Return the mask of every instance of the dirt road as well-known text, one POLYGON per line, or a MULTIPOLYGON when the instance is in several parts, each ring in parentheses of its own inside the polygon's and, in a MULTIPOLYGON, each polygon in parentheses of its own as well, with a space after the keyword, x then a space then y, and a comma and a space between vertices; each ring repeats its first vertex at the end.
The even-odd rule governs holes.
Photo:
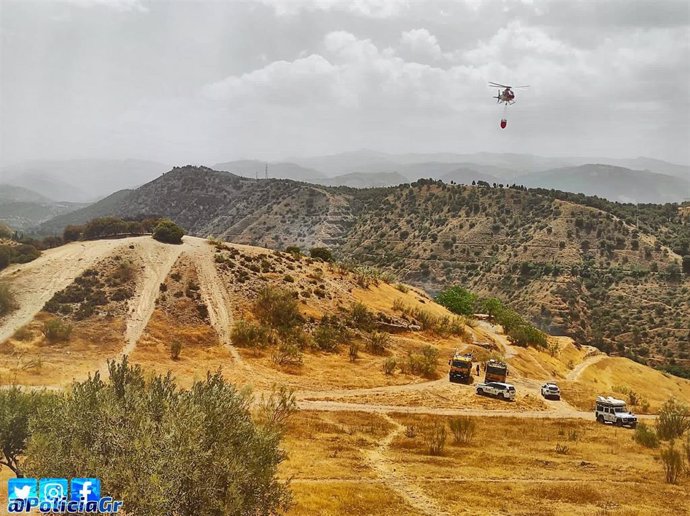
POLYGON ((0 272, 0 281, 7 282, 15 295, 18 308, 0 321, 0 342, 6 340, 18 329, 31 321, 32 319, 53 296, 57 292, 67 287, 83 272, 97 262, 129 244, 131 239, 103 240, 85 243, 75 242, 43 252, 42 256, 30 263, 13 265, 0 272))

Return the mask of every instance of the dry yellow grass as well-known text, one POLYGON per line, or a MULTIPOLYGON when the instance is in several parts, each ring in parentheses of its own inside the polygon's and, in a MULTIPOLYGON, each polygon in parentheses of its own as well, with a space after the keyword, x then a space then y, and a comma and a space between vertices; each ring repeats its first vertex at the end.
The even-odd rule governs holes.
POLYGON ((690 381, 660 372, 625 358, 617 357, 606 357, 585 369, 580 376, 577 382, 564 382, 563 397, 574 405, 587 410, 591 409, 596 395, 610 395, 621 398, 627 397, 620 391, 624 389, 630 389, 649 402, 651 412, 657 410, 668 398, 673 396, 690 405, 690 381))
POLYGON ((0 344, 0 384, 5 385, 15 383, 26 385, 65 385, 75 378, 82 379, 95 370, 108 358, 115 357, 123 345, 124 322, 121 318, 115 317, 110 319, 102 318, 96 320, 73 322, 73 328, 69 341, 50 343, 44 338, 42 331, 44 322, 57 316, 41 312, 25 328, 31 335, 30 340, 20 340, 14 337, 0 344))
POLYGON ((690 476, 683 477, 678 485, 665 484, 657 450, 646 449, 632 441, 632 431, 579 420, 523 420, 515 418, 472 418, 477 425, 475 437, 469 445, 454 445, 450 431, 443 456, 428 456, 423 436, 426 427, 435 421, 447 423, 448 419, 428 416, 393 415, 393 423, 404 426, 381 457, 390 467, 391 477, 381 477, 367 457, 371 450, 396 428, 385 416, 369 414, 300 412, 291 422, 284 444, 289 458, 281 467, 281 476, 291 479, 296 504, 290 514, 418 514, 404 498, 406 489, 416 491, 450 514, 523 514, 546 515, 575 514, 581 515, 614 513, 635 515, 662 514, 683 514, 690 510, 690 476), (556 444, 568 447, 566 454, 556 452, 556 444))

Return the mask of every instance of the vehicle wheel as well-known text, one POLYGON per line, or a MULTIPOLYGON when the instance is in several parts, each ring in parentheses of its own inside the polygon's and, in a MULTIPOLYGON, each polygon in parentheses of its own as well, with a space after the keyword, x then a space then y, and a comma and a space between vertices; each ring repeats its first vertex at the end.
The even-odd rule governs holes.
POLYGON ((603 416, 599 415, 597 417, 597 422, 604 424, 604 420, 603 416))
POLYGON ((482 389, 478 389, 477 392, 477 394, 482 395, 482 396, 485 395, 485 391, 482 389))
POLYGON ((614 427, 615 426, 619 427, 622 426, 622 422, 621 421, 617 419, 614 423, 614 427))

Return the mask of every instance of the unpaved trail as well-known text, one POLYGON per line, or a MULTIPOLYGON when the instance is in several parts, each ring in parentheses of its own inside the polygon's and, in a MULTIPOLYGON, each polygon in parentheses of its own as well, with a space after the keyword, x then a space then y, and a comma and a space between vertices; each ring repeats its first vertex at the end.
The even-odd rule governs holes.
POLYGON ((182 251, 184 245, 175 245, 159 243, 151 238, 137 240, 133 243, 136 252, 143 262, 143 270, 142 277, 137 286, 135 295, 128 304, 128 313, 125 334, 125 345, 121 351, 119 357, 129 354, 133 351, 147 324, 155 308, 155 303, 159 293, 159 287, 164 281, 182 251))
POLYGON ((365 451, 364 454, 368 464, 375 470, 385 485, 397 493, 410 505, 422 513, 431 516, 449 514, 440 507, 436 501, 428 497, 413 483, 407 480, 402 474, 397 472, 391 460, 386 457, 386 453, 394 439, 404 431, 404 426, 393 419, 387 414, 383 412, 382 416, 395 427, 380 443, 375 449, 365 451))
POLYGON ((571 371, 570 371, 566 377, 566 380, 571 381, 577 381, 580 377, 583 372, 590 366, 600 361, 608 356, 608 355, 602 353, 587 357, 584 361, 579 364, 571 371))
POLYGON ((227 347, 235 362, 247 370, 252 369, 242 358, 236 348, 232 345, 230 332, 233 321, 231 310, 231 301, 229 292, 223 283, 215 266, 213 249, 206 240, 196 238, 186 237, 185 240, 189 239, 186 252, 191 256, 196 267, 202 298, 208 308, 211 325, 217 333, 223 345, 227 347))
POLYGON ((12 265, 0 273, 0 281, 6 281, 14 293, 19 308, 0 321, 0 342, 5 341, 18 329, 31 321, 34 317, 53 296, 57 292, 65 288, 87 269, 100 260, 112 254, 118 249, 130 244, 132 239, 106 240, 70 243, 60 247, 44 251, 39 258, 26 264, 12 265))
POLYGON ((375 387, 348 389, 338 389, 311 391, 299 391, 295 393, 299 399, 312 398, 337 397, 354 397, 364 395, 394 393, 400 393, 431 389, 448 383, 448 378, 442 378, 437 380, 415 383, 375 387))
POLYGON ((390 413, 423 414, 445 416, 457 416, 461 415, 487 417, 510 417, 536 419, 593 419, 592 413, 578 410, 567 404, 556 406, 551 410, 528 410, 524 411, 511 409, 491 409, 461 408, 442 408, 421 406, 391 405, 380 405, 364 403, 353 403, 319 400, 301 400, 297 402, 299 408, 304 410, 346 412, 362 412, 380 414, 390 413))

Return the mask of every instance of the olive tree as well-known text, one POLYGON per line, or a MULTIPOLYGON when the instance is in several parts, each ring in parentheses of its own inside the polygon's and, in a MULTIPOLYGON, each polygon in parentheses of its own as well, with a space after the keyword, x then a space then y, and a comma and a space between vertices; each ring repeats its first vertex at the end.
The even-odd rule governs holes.
MULTIPOLYGON (((90 476, 99 477, 109 495, 122 499, 127 513, 142 515, 184 515, 269 514, 287 509, 290 503, 289 487, 276 478, 276 469, 286 456, 279 446, 285 416, 273 418, 265 415, 258 424, 252 419, 250 395, 225 382, 220 373, 208 373, 205 380, 195 382, 189 390, 179 389, 170 374, 146 379, 139 367, 129 365, 125 357, 121 363, 109 362, 109 379, 104 382, 97 373, 86 381, 74 383, 70 391, 53 404, 42 408, 31 422, 32 434, 27 451, 27 472, 37 477, 67 477, 90 476)), ((277 410, 285 411, 285 404, 275 404, 277 410)))

